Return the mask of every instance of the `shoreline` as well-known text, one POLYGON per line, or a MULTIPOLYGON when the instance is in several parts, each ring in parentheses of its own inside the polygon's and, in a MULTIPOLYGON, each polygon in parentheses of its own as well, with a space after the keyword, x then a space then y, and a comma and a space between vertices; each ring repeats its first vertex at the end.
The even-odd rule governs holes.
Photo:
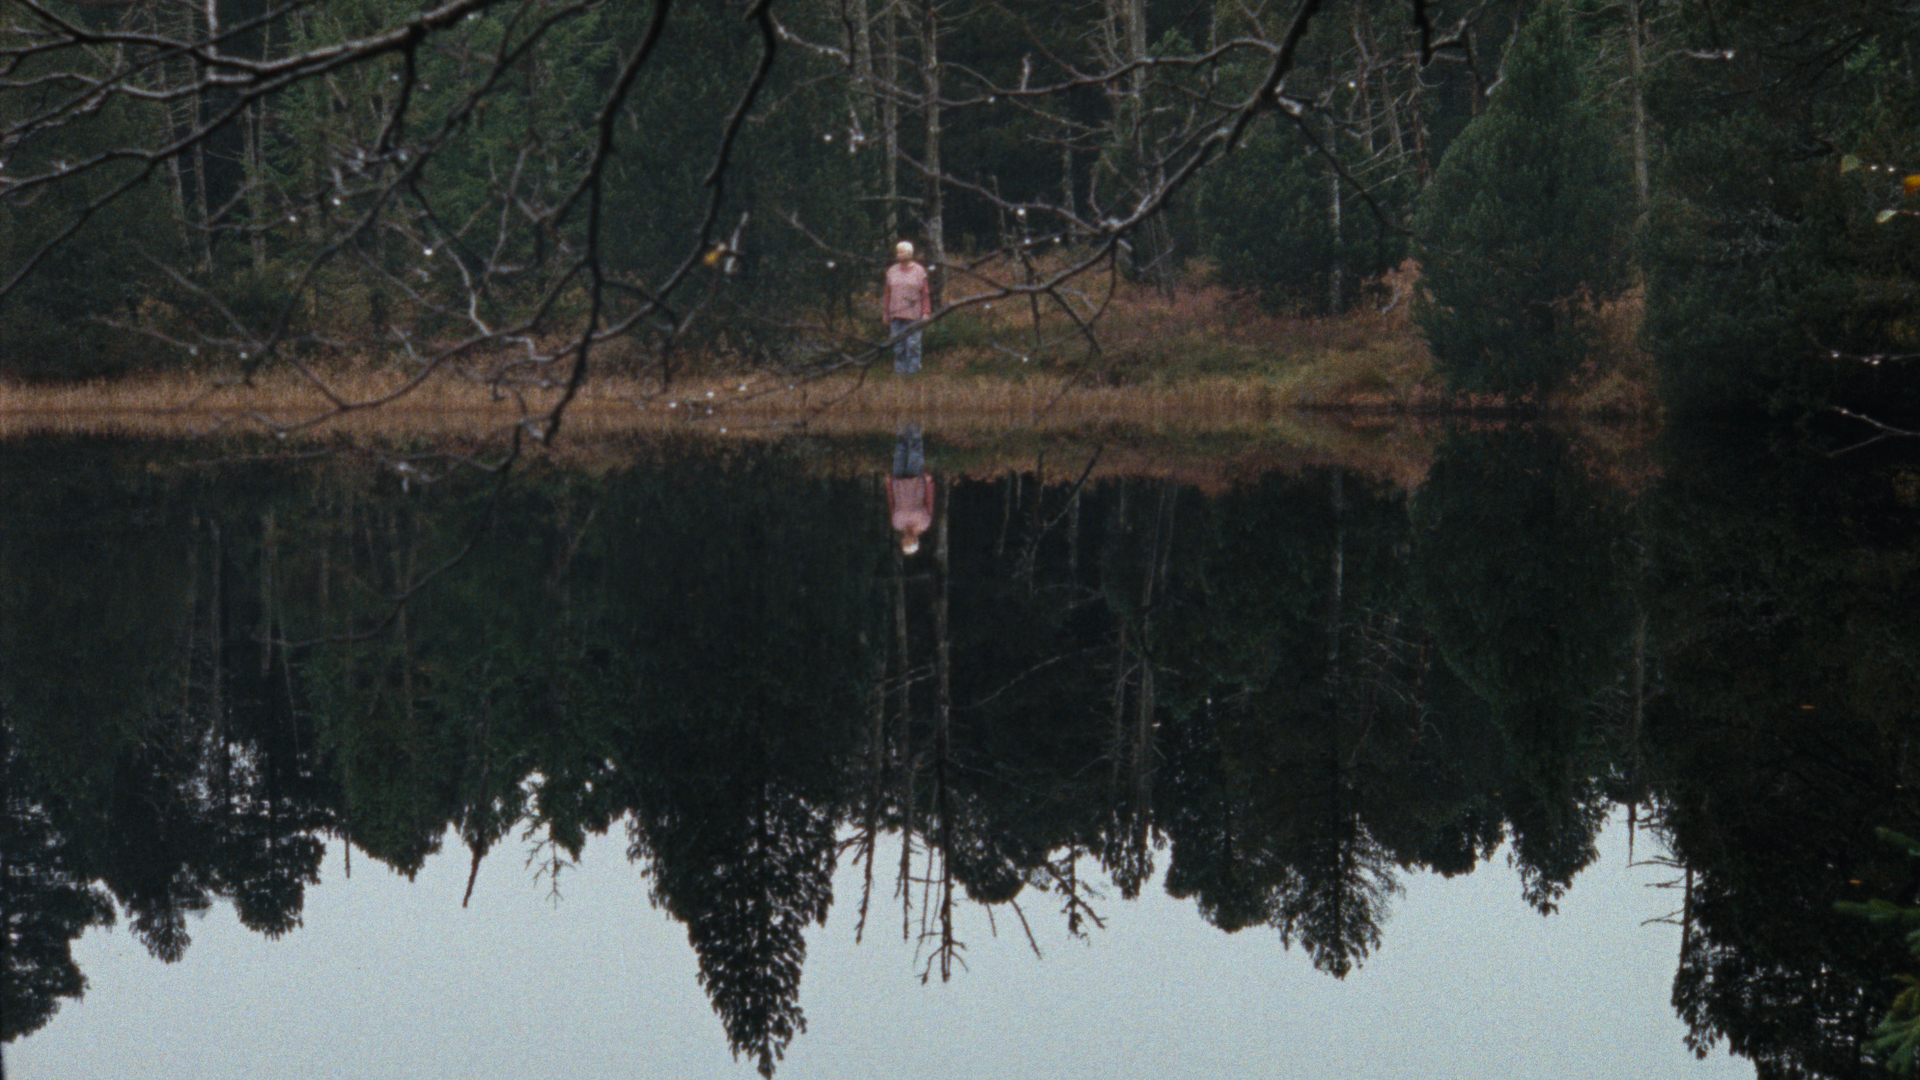
MULTIPOLYGON (((1516 409, 1504 403, 1365 398, 1343 401, 1290 402, 1272 379, 1206 376, 1168 385, 1091 386, 1040 372, 1019 380, 931 372, 903 380, 888 373, 837 375, 789 384, 758 375, 685 380, 669 395, 636 380, 597 378, 566 408, 560 433, 549 443, 538 439, 559 390, 535 388, 514 396, 451 375, 419 385, 406 397, 338 412, 315 388, 278 376, 219 387, 206 378, 177 376, 62 387, 0 386, 0 442, 46 437, 151 439, 206 443, 217 461, 241 444, 245 458, 258 456, 261 443, 290 456, 345 449, 391 462, 433 443, 433 456, 470 461, 499 460, 517 442, 528 459, 594 471, 620 468, 661 450, 795 439, 836 444, 819 463, 829 470, 884 468, 885 450, 862 456, 862 443, 889 443, 902 423, 919 423, 940 445, 944 472, 977 479, 1014 472, 1089 471, 1089 476, 1156 476, 1221 491, 1268 470, 1342 466, 1410 490, 1421 485, 1442 439, 1451 431, 1539 423, 1568 429, 1616 482, 1647 471, 1641 456, 1658 426, 1652 418, 1516 409)), ((351 402, 376 402, 403 382, 399 374, 363 373, 332 388, 351 402)))
MULTIPOLYGON (((565 411, 561 434, 696 432, 717 436, 787 432, 866 433, 914 420, 954 430, 1029 429, 1057 433, 1113 424, 1148 430, 1243 431, 1282 425, 1343 426, 1449 420, 1658 424, 1645 358, 1632 344, 1639 313, 1637 296, 1610 307, 1600 351, 1568 388, 1539 403, 1453 392, 1439 387, 1431 356, 1410 315, 1413 270, 1403 266, 1380 284, 1395 300, 1382 309, 1364 304, 1338 316, 1307 317, 1270 313, 1204 279, 1179 286, 1170 299, 1134 283, 1117 282, 1103 302, 1098 353, 1080 356, 1064 348, 1059 315, 1034 322, 1012 306, 962 305, 928 328, 927 369, 911 377, 896 376, 879 350, 872 364, 826 372, 706 356, 664 391, 656 375, 621 374, 641 359, 615 342, 565 411)), ((39 432, 204 436, 236 431, 413 438, 500 435, 519 427, 538 437, 562 393, 555 380, 535 374, 499 382, 499 369, 474 355, 427 370, 372 353, 297 366, 285 365, 248 376, 206 370, 140 374, 76 384, 0 382, 0 438, 39 432)))
MULTIPOLYGON (((886 431, 908 420, 960 430, 1074 431, 1107 426, 1211 432, 1258 428, 1309 420, 1346 426, 1457 420, 1542 420, 1558 422, 1651 423, 1654 418, 1633 413, 1511 403, 1491 396, 1451 395, 1422 387, 1414 394, 1357 393, 1338 401, 1317 395, 1298 401, 1276 380, 1254 377, 1203 377, 1167 384, 1086 385, 1084 380, 1042 374, 1020 379, 929 373, 908 378, 837 375, 784 383, 761 376, 692 378, 664 393, 635 379, 602 378, 591 382, 564 408, 563 433, 858 433, 886 431)), ((0 385, 0 437, 53 432, 203 436, 230 432, 302 435, 480 436, 523 426, 538 436, 561 397, 558 388, 526 388, 510 393, 451 376, 425 383, 395 397, 405 380, 362 373, 321 389, 276 377, 238 385, 180 376, 61 386, 0 385)))

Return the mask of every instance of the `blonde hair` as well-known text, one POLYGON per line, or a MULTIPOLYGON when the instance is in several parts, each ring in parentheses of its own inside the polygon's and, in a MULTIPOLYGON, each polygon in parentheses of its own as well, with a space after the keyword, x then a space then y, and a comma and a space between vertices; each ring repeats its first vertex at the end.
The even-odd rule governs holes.
POLYGON ((895 251, 896 255, 905 255, 911 257, 914 253, 914 245, 909 241, 902 241, 896 244, 895 251))

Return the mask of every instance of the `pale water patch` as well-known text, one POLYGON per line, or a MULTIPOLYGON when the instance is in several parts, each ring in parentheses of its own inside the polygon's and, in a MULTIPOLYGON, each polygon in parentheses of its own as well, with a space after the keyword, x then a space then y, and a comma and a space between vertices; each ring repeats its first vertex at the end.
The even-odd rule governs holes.
MULTIPOLYGON (((1022 897, 1044 958, 1036 960, 1010 910, 996 912, 997 937, 975 904, 960 913, 968 970, 926 986, 885 886, 875 898, 864 945, 853 944, 860 872, 843 862, 827 927, 813 929, 801 997, 809 1022, 776 1074, 789 1080, 879 1076, 1169 1077, 1580 1078, 1584 1080, 1753 1077, 1752 1065, 1720 1053, 1696 1061, 1668 1001, 1680 929, 1650 922, 1678 906, 1677 892, 1648 887, 1671 876, 1669 868, 1627 865, 1625 823, 1617 818, 1600 837, 1601 859, 1576 880, 1557 915, 1542 918, 1526 905, 1504 855, 1461 878, 1407 875, 1374 956, 1342 982, 1321 973, 1265 929, 1225 935, 1153 886, 1135 903, 1111 895, 1098 905, 1108 927, 1073 941, 1047 896, 1022 897)), ((488 1076, 750 1078, 751 1062, 731 1060, 682 928, 647 902, 648 883, 616 835, 592 840, 556 905, 512 850, 498 850, 483 866, 470 908, 460 908, 468 862, 455 839, 411 882, 362 857, 347 880, 338 843, 306 900, 302 927, 275 943, 242 928, 226 903, 189 925, 195 941, 178 965, 154 962, 124 929, 90 932, 73 949, 91 989, 6 1055, 15 1080, 270 1080, 277 1077, 437 1080, 488 1076)), ((1642 859, 1655 849, 1643 833, 1635 846, 1642 859)))

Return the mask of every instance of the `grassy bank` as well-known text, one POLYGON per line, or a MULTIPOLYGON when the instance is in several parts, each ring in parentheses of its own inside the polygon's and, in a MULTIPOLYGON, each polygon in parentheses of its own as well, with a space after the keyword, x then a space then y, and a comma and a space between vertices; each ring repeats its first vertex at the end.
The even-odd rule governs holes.
MULTIPOLYGON (((565 411, 565 430, 580 434, 703 432, 717 435, 801 431, 833 435, 890 430, 908 420, 952 431, 1028 430, 1047 433, 1118 427, 1143 432, 1254 430, 1292 424, 1295 402, 1270 380, 1207 375, 1176 382, 1106 384, 1071 374, 1032 370, 1017 377, 932 371, 910 378, 854 370, 809 378, 716 374, 679 380, 667 394, 650 382, 609 378, 592 380, 565 411)), ((504 395, 456 376, 434 379, 393 398, 407 383, 402 373, 364 369, 328 374, 326 394, 306 382, 278 375, 220 386, 192 376, 165 376, 56 387, 0 387, 0 436, 39 432, 84 432, 192 436, 236 430, 421 436, 483 435, 525 424, 536 432, 559 398, 559 390, 535 388, 504 395), (340 410, 331 399, 374 404, 340 410)))
POLYGON ((1200 279, 1178 285, 1169 296, 1143 283, 1108 281, 1052 299, 977 304, 961 308, 935 328, 929 341, 958 373, 977 377, 1018 378, 1031 371, 1077 376, 1090 386, 1170 388, 1225 379, 1259 386, 1280 407, 1413 408, 1432 400, 1431 359, 1410 318, 1411 272, 1393 275, 1351 312, 1333 318, 1306 318, 1262 311, 1252 300, 1200 279), (1071 304, 1080 320, 1097 325, 1097 348, 1091 347, 1061 304, 1071 304))
POLYGON ((1050 300, 968 305, 947 318, 929 336, 955 372, 986 378, 1020 378, 1023 371, 1075 374, 1090 386, 1145 386, 1169 389, 1224 379, 1257 386, 1279 408, 1408 413, 1493 412, 1524 404, 1531 410, 1571 416, 1647 416, 1655 412, 1650 364, 1635 342, 1642 306, 1636 294, 1603 309, 1595 355, 1564 391, 1545 401, 1511 402, 1492 397, 1448 393, 1439 383, 1429 351, 1411 316, 1416 273, 1410 264, 1366 285, 1354 309, 1337 317, 1306 317, 1264 311, 1251 299, 1211 283, 1202 269, 1167 295, 1145 284, 1111 280, 1050 300), (1060 304, 1071 303, 1081 320, 1098 321, 1098 350, 1090 349, 1060 304))
MULTIPOLYGON (((1513 402, 1448 394, 1435 384, 1430 357, 1410 317, 1411 270, 1384 279, 1354 311, 1333 318, 1302 318, 1264 312, 1247 299, 1200 280, 1163 293, 1147 285, 1101 278, 1046 298, 995 299, 956 280, 946 297, 955 307, 927 332, 927 370, 912 377, 896 377, 881 352, 868 349, 866 362, 770 370, 737 357, 709 357, 664 389, 653 377, 596 374, 565 412, 567 430, 589 435, 697 430, 718 436, 793 431, 840 433, 887 431, 908 420, 954 432, 1017 429, 1050 433, 1115 427, 1141 432, 1246 432, 1307 425, 1301 413, 1342 413, 1354 424, 1370 417, 1504 412, 1513 402)), ((0 435, 87 431, 182 436, 231 429, 421 437, 490 435, 524 424, 535 431, 560 398, 558 388, 533 382, 504 387, 453 364, 422 377, 417 368, 351 356, 320 367, 310 376, 282 367, 243 380, 202 373, 157 374, 77 385, 0 385, 0 435)), ((1644 363, 1631 345, 1638 304, 1627 300, 1608 313, 1607 361, 1591 363, 1568 392, 1538 406, 1568 416, 1649 416, 1653 412, 1644 363)))

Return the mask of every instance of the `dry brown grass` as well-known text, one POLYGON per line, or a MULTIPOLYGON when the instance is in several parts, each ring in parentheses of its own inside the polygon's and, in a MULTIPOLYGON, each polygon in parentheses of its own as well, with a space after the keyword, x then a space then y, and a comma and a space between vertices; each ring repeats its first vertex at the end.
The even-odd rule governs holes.
MULTIPOLYGON (((669 395, 634 379, 591 380, 565 413, 568 429, 596 433, 708 429, 715 433, 764 429, 852 432, 888 430, 907 419, 952 430, 1024 429, 1056 432, 1117 425, 1144 431, 1261 429, 1285 420, 1286 404, 1264 382, 1210 377, 1173 386, 1087 385, 1087 379, 1047 373, 1016 381, 927 373, 912 379, 868 378, 856 372, 788 383, 759 376, 682 380, 669 395)), ((406 384, 400 375, 364 371, 330 381, 331 394, 355 406, 341 411, 318 388, 283 373, 242 384, 215 385, 194 376, 167 376, 68 386, 0 385, 0 435, 52 432, 200 435, 225 430, 431 435, 450 433, 477 435, 541 418, 558 400, 558 388, 532 389, 508 397, 454 375, 429 380, 394 400, 385 400, 406 384)))
MULTIPOLYGON (((1071 370, 1110 384, 1148 383, 1166 386, 1219 377, 1260 380, 1273 400, 1289 407, 1415 408, 1430 404, 1434 396, 1423 388, 1431 372, 1431 359, 1409 316, 1413 269, 1407 265, 1370 286, 1368 298, 1347 314, 1332 318, 1308 318, 1264 311, 1250 299, 1212 283, 1203 265, 1168 296, 1146 284, 1089 275, 1060 294, 1084 320, 1097 317, 1098 350, 1091 350, 1054 299, 1041 302, 1036 323, 1035 306, 1024 298, 965 308, 948 329, 949 359, 972 373, 1018 374, 1030 370, 1071 370)), ((962 283, 948 299, 982 295, 976 286, 970 294, 962 283)))
MULTIPOLYGON (((1018 383, 931 374, 908 380, 840 376, 792 386, 761 379, 702 380, 685 384, 669 397, 629 382, 607 380, 594 384, 568 409, 563 437, 552 447, 526 444, 536 455, 590 470, 627 467, 638 459, 688 446, 800 436, 824 439, 821 468, 856 472, 884 466, 893 433, 907 421, 923 425, 944 472, 982 479, 1017 472, 1072 479, 1091 464, 1091 477, 1152 476, 1219 492, 1271 472, 1334 465, 1412 490, 1423 481, 1440 438, 1458 422, 1504 426, 1514 420, 1290 410, 1267 385, 1231 379, 1198 380, 1179 386, 1082 387, 1060 376, 1037 376, 1018 383)), ((428 383, 401 400, 298 427, 327 409, 315 390, 287 379, 211 388, 203 381, 180 377, 54 389, 0 386, 0 438, 52 433, 125 435, 174 439, 239 438, 283 431, 293 447, 315 443, 377 447, 426 442, 453 453, 476 454, 505 445, 502 436, 553 403, 551 389, 519 401, 494 400, 486 388, 450 378, 428 383)), ((1651 427, 1615 427, 1580 434, 1589 469, 1630 491, 1651 479, 1644 452, 1651 427)), ((335 387, 364 402, 400 385, 399 378, 365 371, 335 387)))
MULTIPOLYGON (((1212 285, 1181 288, 1169 299, 1149 287, 1091 274, 1060 293, 1084 319, 1098 314, 1099 349, 1091 352, 1057 301, 1043 301, 1038 329, 1025 298, 964 306, 934 332, 927 372, 908 380, 894 377, 886 366, 817 378, 725 373, 722 360, 692 366, 710 373, 677 380, 670 394, 642 379, 602 376, 592 379, 565 412, 567 429, 582 435, 698 429, 714 434, 778 430, 853 432, 887 429, 910 418, 946 430, 1075 431, 1114 425, 1142 432, 1255 430, 1290 421, 1293 408, 1347 403, 1393 406, 1416 381, 1425 353, 1400 310, 1334 320, 1278 319, 1212 285), (1383 350, 1397 358, 1396 375, 1383 379, 1372 369, 1383 350)), ((197 374, 156 375, 74 386, 0 386, 0 436, 51 431, 194 436, 229 430, 307 431, 391 437, 484 436, 538 421, 559 399, 555 387, 524 387, 505 394, 463 371, 447 370, 413 387, 399 368, 346 360, 326 366, 324 389, 283 368, 244 381, 197 374)), ((982 296, 977 282, 956 282, 950 301, 982 296)))
MULTIPOLYGON (((910 380, 845 374, 790 385, 763 377, 708 378, 681 383, 667 396, 652 385, 604 378, 590 384, 566 412, 563 436, 552 449, 535 448, 580 467, 615 466, 649 450, 690 438, 705 443, 801 435, 843 440, 891 436, 905 422, 922 424, 957 474, 980 476, 1047 469, 1046 462, 1094 462, 1093 476, 1142 475, 1168 477, 1216 491, 1271 470, 1338 464, 1400 485, 1417 486, 1431 457, 1431 436, 1419 430, 1345 424, 1342 417, 1306 415, 1287 409, 1264 383, 1213 377, 1174 386, 1090 386, 1065 375, 1038 375, 1018 382, 929 373, 910 380)), ((426 442, 467 452, 502 443, 515 426, 539 421, 559 391, 542 389, 519 399, 496 399, 487 387, 450 376, 424 383, 402 398, 374 407, 337 412, 313 386, 276 374, 247 385, 214 385, 188 375, 66 387, 0 386, 0 438, 45 434, 98 434, 181 439, 282 434, 294 443, 385 445, 426 442)), ((359 369, 332 382, 332 393, 353 402, 377 401, 405 383, 398 374, 359 369)))
POLYGON ((514 399, 495 400, 486 388, 453 376, 427 380, 396 399, 388 400, 409 385, 402 373, 351 369, 330 374, 325 391, 289 372, 275 372, 244 383, 191 374, 149 375, 129 379, 72 385, 0 385, 0 436, 50 432, 202 437, 225 432, 276 431, 288 433, 374 433, 401 435, 475 434, 514 425, 523 413, 514 399))
MULTIPOLYGON (((814 378, 724 373, 717 361, 663 393, 652 381, 604 375, 591 380, 564 413, 566 441, 679 434, 703 438, 751 438, 802 432, 832 435, 890 434, 902 422, 985 444, 1101 433, 1106 441, 1167 447, 1209 440, 1208 457, 1233 457, 1218 441, 1237 438, 1263 455, 1338 462, 1411 484, 1424 474, 1429 438, 1420 425, 1386 425, 1386 418, 1500 409, 1502 402, 1460 399, 1430 385, 1431 360, 1409 316, 1414 270, 1405 266, 1380 283, 1374 300, 1337 319, 1276 316, 1202 279, 1165 296, 1144 285, 1089 275, 1061 294, 1084 317, 1099 311, 1099 349, 1090 353, 1055 300, 1042 303, 1038 329, 1026 298, 965 306, 933 332, 926 373, 899 379, 884 366, 814 378)), ((327 366, 325 391, 286 368, 245 381, 185 373, 65 387, 0 385, 0 438, 37 433, 92 433, 168 437, 255 433, 375 440, 495 440, 519 426, 536 434, 561 393, 549 385, 501 393, 480 378, 450 368, 412 387, 401 370, 348 360, 327 366)), ((1646 416, 1652 409, 1642 360, 1592 369, 1568 397, 1572 413, 1646 416)), ((1621 355, 1629 354, 1639 301, 1631 297, 1607 311, 1607 324, 1621 355)), ((948 300, 966 300, 965 284, 957 281, 948 300)))
POLYGON ((1644 312, 1644 291, 1637 289, 1615 301, 1601 306, 1596 315, 1599 333, 1593 357, 1575 375, 1561 405, 1567 411, 1588 416, 1656 418, 1659 413, 1653 359, 1639 342, 1639 330, 1644 312))

